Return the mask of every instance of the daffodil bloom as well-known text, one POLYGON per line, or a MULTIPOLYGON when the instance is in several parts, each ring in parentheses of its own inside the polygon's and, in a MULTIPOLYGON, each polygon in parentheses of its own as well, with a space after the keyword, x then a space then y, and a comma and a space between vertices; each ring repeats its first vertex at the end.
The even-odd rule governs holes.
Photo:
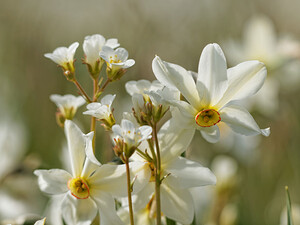
POLYGON ((84 62, 89 65, 90 72, 95 73, 99 73, 102 67, 102 65, 104 61, 101 62, 100 53, 103 47, 104 46, 108 46, 112 48, 113 49, 119 47, 120 44, 119 44, 117 39, 111 39, 105 40, 105 39, 102 35, 98 34, 95 34, 90 36, 86 36, 83 44, 83 48, 85 56, 84 62))
POLYGON ((131 121, 124 119, 121 122, 121 126, 117 124, 112 127, 113 135, 113 142, 115 146, 114 149, 118 156, 124 152, 125 154, 128 158, 132 155, 134 151, 140 144, 143 141, 151 138, 152 128, 149 126, 145 126, 135 127, 135 126, 131 121))
POLYGON ((87 111, 83 112, 83 114, 93 116, 102 121, 104 124, 105 125, 111 128, 115 123, 115 120, 113 116, 111 106, 116 96, 117 95, 114 95, 108 94, 101 99, 100 103, 98 102, 91 103, 87 105, 87 111))
POLYGON ((78 107, 82 106, 86 102, 84 98, 81 96, 76 96, 68 94, 63 96, 56 94, 54 94, 50 96, 50 100, 56 104, 60 112, 61 112, 65 119, 72 120, 78 108, 78 107))
POLYGON ((178 65, 162 61, 157 55, 152 64, 153 71, 157 79, 163 84, 172 89, 179 90, 186 101, 172 101, 170 102, 180 110, 181 115, 176 117, 178 122, 182 126, 193 129, 198 129, 206 140, 213 143, 218 141, 220 136, 219 132, 218 123, 222 121, 231 127, 233 131, 245 135, 256 135, 261 134, 267 137, 270 133, 269 128, 265 129, 260 129, 254 119, 246 109, 236 103, 237 100, 243 99, 256 93, 262 86, 267 73, 264 64, 258 61, 249 61, 241 63, 234 67, 227 70, 226 59, 219 45, 215 44, 209 44, 204 49, 200 58, 196 83, 191 74, 182 67, 178 65))
POLYGON ((75 42, 68 47, 59 47, 54 50, 53 53, 48 53, 44 54, 45 57, 50 59, 54 62, 56 63, 63 68, 64 71, 73 74, 75 69, 74 68, 74 55, 79 45, 79 43, 77 42, 75 42))
MULTIPOLYGON (((67 224, 91 224, 99 210, 101 225, 109 225, 113 224, 118 225, 124 224, 117 215, 115 209, 115 201, 113 196, 121 197, 125 197, 127 192, 126 187, 126 172, 124 165, 101 165, 95 157, 93 153, 92 145, 93 131, 85 136, 76 125, 71 121, 67 120, 65 123, 65 131, 67 139, 69 152, 69 157, 71 161, 72 173, 60 169, 42 170, 37 170, 33 173, 38 176, 38 183, 42 191, 52 195, 64 195, 61 205, 62 215, 67 224)), ((137 190, 143 185, 143 178, 148 179, 150 175, 144 176, 145 171, 139 169, 145 165, 131 164, 132 172, 132 177, 137 176, 132 190, 137 190), (138 174, 134 172, 139 171, 138 174)))
MULTIPOLYGON (((209 169, 204 167, 198 163, 179 156, 188 148, 194 133, 193 129, 185 130, 174 127, 173 118, 165 123, 158 133, 158 137, 161 156, 161 178, 162 182, 160 187, 161 191, 161 210, 163 215, 180 223, 185 224, 189 224, 192 222, 194 215, 194 209, 193 200, 189 188, 207 185, 213 185, 216 183, 216 179, 213 173, 209 169)), ((133 196, 133 202, 134 210, 137 212, 145 208, 151 199, 155 200, 155 178, 153 162, 149 162, 148 165, 144 165, 145 169, 151 171, 152 176, 150 178, 147 185, 140 192, 133 196)), ((144 162, 145 158, 136 151, 131 160, 138 162, 144 162)), ((146 149, 149 149, 147 143, 143 142, 139 148, 146 153, 146 149)), ((151 156, 151 151, 147 153, 151 156)))
POLYGON ((118 48, 115 50, 108 46, 103 46, 102 51, 100 53, 100 57, 106 61, 107 67, 107 73, 109 78, 113 80, 121 79, 119 78, 125 73, 126 69, 133 66, 136 62, 132 59, 128 59, 128 52, 126 49, 122 48, 118 48))

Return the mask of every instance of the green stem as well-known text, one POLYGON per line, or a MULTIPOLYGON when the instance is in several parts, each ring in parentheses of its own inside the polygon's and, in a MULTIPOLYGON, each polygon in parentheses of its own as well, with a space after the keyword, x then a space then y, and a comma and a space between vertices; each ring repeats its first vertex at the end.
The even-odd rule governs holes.
POLYGON ((127 179, 127 183, 128 199, 129 210, 130 218, 130 224, 133 225, 134 225, 133 209, 132 206, 131 188, 130 173, 129 162, 127 157, 125 161, 126 169, 127 179))
MULTIPOLYGON (((92 142, 93 150, 95 154, 95 145, 96 129, 96 118, 92 116, 91 119, 91 126, 90 130, 94 132, 94 134, 92 142)), ((97 102, 97 97, 96 97, 98 89, 98 79, 93 79, 93 102, 97 102)))
POLYGON ((156 205, 156 221, 157 225, 161 225, 161 209, 160 194, 161 176, 161 162, 159 145, 157 135, 156 123, 154 123, 153 128, 153 134, 155 139, 156 151, 156 155, 157 161, 156 159, 155 177, 155 187, 156 205))
POLYGON ((81 94, 85 96, 87 102, 89 103, 93 102, 92 101, 81 86, 78 82, 77 80, 73 80, 74 83, 80 92, 81 94))

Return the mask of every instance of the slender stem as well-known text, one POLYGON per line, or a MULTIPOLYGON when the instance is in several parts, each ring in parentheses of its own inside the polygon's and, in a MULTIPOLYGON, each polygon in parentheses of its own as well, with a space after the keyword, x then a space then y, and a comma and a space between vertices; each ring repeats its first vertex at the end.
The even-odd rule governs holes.
POLYGON ((78 82, 79 81, 75 80, 73 81, 76 86, 81 93, 81 94, 85 96, 86 99, 90 104, 92 101, 86 93, 78 82))
MULTIPOLYGON (((96 118, 92 116, 91 119, 91 131, 94 131, 94 134, 92 142, 93 150, 95 154, 95 145, 96 129, 96 118)), ((93 88, 94 86, 93 93, 93 102, 96 102, 97 101, 97 97, 96 97, 98 89, 97 83, 98 85, 98 79, 93 79, 93 88)))
POLYGON ((130 218, 130 224, 133 225, 134 225, 134 221, 133 212, 132 204, 131 189, 130 172, 129 166, 129 162, 128 158, 126 158, 125 163, 126 167, 127 183, 128 199, 129 210, 130 218))
POLYGON ((100 89, 99 92, 103 92, 106 87, 111 81, 112 80, 108 79, 106 81, 100 89))
POLYGON ((153 134, 155 139, 156 151, 156 155, 157 159, 156 161, 155 178, 155 187, 156 205, 156 223, 157 225, 161 225, 161 209, 160 194, 161 176, 161 162, 159 145, 157 135, 156 123, 154 123, 153 126, 153 134))

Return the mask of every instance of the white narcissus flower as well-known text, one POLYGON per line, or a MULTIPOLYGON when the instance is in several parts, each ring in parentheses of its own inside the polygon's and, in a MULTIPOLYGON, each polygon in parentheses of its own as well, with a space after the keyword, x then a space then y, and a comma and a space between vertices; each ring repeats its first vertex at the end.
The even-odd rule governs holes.
MULTIPOLYGON (((42 170, 35 170, 34 174, 38 176, 38 183, 42 191, 52 195, 64 195, 61 207, 63 217, 67 224, 91 224, 98 211, 100 215, 100 221, 101 225, 124 224, 117 215, 115 209, 115 201, 113 196, 121 197, 125 197, 127 193, 126 184, 126 170, 124 165, 101 165, 95 157, 93 153, 92 143, 93 135, 93 131, 85 136, 78 127, 71 121, 67 120, 65 123, 65 131, 67 139, 70 159, 72 168, 72 173, 60 169, 42 170)), ((137 177, 133 187, 134 192, 143 186, 144 179, 149 179, 149 175, 144 170, 140 170, 145 164, 130 164, 132 175, 137 177)))
POLYGON ((63 96, 55 94, 54 94, 50 96, 50 100, 55 103, 64 117, 65 118, 71 120, 74 116, 78 108, 78 107, 82 106, 86 102, 84 98, 81 96, 76 96, 78 97, 68 94, 63 96))
MULTIPOLYGON (((195 187, 207 185, 213 185, 216 183, 216 179, 213 173, 209 169, 204 167, 198 163, 179 156, 188 148, 194 133, 193 129, 185 130, 174 127, 173 118, 165 123, 158 133, 158 137, 161 156, 161 177, 162 181, 161 186, 161 210, 163 215, 180 223, 185 224, 189 224, 193 221, 194 215, 194 211, 193 200, 189 189, 195 187)), ((152 198, 155 199, 155 177, 153 169, 155 168, 152 163, 148 163, 148 168, 144 168, 152 172, 152 175, 144 189, 135 195, 133 195, 133 207, 136 212, 144 208, 152 198)), ((146 160, 142 158, 137 152, 130 158, 134 161, 142 162, 146 160)), ((145 152, 148 147, 147 143, 143 142, 139 148, 145 152)))
POLYGON ((234 67, 227 70, 226 60, 222 50, 218 44, 209 44, 204 49, 201 55, 199 63, 197 82, 194 81, 192 75, 181 66, 162 61, 158 56, 155 57, 152 64, 153 71, 158 80, 165 85, 172 89, 179 90, 187 101, 170 101, 173 105, 179 108, 181 115, 176 117, 181 126, 188 128, 200 130, 203 137, 208 141, 214 143, 218 141, 220 136, 219 132, 218 123, 222 121, 231 127, 233 131, 248 136, 261 134, 267 137, 270 132, 269 128, 265 129, 260 129, 254 119, 246 109, 236 103, 236 100, 243 99, 256 93, 262 86, 266 76, 266 69, 263 63, 256 61, 249 61, 241 63, 234 67))
POLYGON ((98 34, 95 34, 90 36, 86 36, 83 44, 83 48, 85 56, 85 63, 89 64, 91 67, 92 71, 96 71, 97 64, 100 63, 101 59, 99 54, 104 46, 107 46, 113 49, 119 47, 120 45, 117 39, 111 39, 105 40, 105 39, 102 35, 98 34))
POLYGON ((116 96, 117 95, 114 95, 108 94, 101 99, 100 103, 98 102, 91 103, 87 105, 87 111, 83 112, 83 114, 90 115, 97 118, 97 119, 104 120, 109 120, 112 113, 112 111, 111 106, 116 96))
POLYGON ((73 66, 74 59, 74 55, 79 45, 79 43, 77 42, 75 42, 68 47, 59 47, 54 50, 53 53, 48 53, 44 54, 45 57, 50 59, 56 63, 60 66, 66 71, 70 71, 72 74, 74 71, 74 64, 73 66))

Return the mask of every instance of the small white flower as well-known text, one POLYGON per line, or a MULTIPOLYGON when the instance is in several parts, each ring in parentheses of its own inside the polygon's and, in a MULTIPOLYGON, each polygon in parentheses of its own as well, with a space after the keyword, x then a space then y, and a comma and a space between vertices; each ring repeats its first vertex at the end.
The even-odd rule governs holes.
MULTIPOLYGON (((126 184, 126 170, 124 165, 101 165, 95 157, 93 153, 92 143, 93 135, 93 131, 85 136, 78 127, 68 119, 65 123, 65 131, 67 139, 69 152, 69 157, 71 161, 72 173, 66 171, 61 169, 41 170, 35 170, 34 174, 38 176, 38 183, 42 191, 52 195, 63 195, 61 209, 63 217, 67 224, 73 225, 91 224, 99 209, 100 219, 100 223, 104 225, 122 225, 123 223, 117 215, 115 209, 115 201, 113 196, 121 197, 125 197, 127 193, 126 184)), ((150 176, 140 169, 145 164, 139 164, 131 163, 130 166, 133 178, 137 172, 138 174, 133 187, 135 192, 143 187, 144 179, 148 179, 150 176)))
POLYGON ((146 140, 151 138, 152 128, 149 126, 145 126, 135 127, 135 126, 131 121, 124 119, 121 122, 121 126, 117 124, 112 127, 113 135, 113 140, 116 145, 119 140, 123 141, 126 145, 127 149, 135 148, 139 146, 142 141, 146 140))
POLYGON ((261 134, 268 136, 270 132, 269 128, 265 129, 260 129, 253 118, 247 110, 236 103, 236 100, 243 99, 256 93, 262 86, 266 76, 266 69, 263 63, 256 61, 249 61, 241 63, 234 67, 227 70, 226 59, 219 45, 215 44, 209 44, 204 49, 200 58, 198 70, 198 75, 196 83, 190 73, 180 66, 162 61, 157 55, 153 61, 152 67, 155 75, 160 82, 172 89, 179 90, 187 101, 171 101, 173 105, 179 108, 181 114, 176 117, 179 124, 187 128, 200 130, 203 137, 208 141, 214 143, 218 141, 220 136, 218 125, 220 121, 224 122, 231 127, 233 131, 248 136, 261 134))
POLYGON ((145 91, 152 91, 161 90, 165 87, 157 80, 153 80, 155 81, 151 82, 147 80, 141 79, 143 80, 134 81, 130 81, 125 84, 125 88, 129 95, 130 94, 132 96, 135 94, 139 94, 144 95, 145 93, 145 91))
POLYGON ((119 46, 121 44, 119 44, 117 39, 111 39, 105 40, 105 39, 102 35, 98 34, 93 34, 95 35, 87 36, 86 36, 83 44, 83 48, 85 56, 85 63, 89 64, 92 68, 94 71, 97 64, 98 63, 100 63, 100 55, 99 55, 102 50, 103 46, 107 46, 113 49, 119 46))
POLYGON ((110 115, 111 117, 112 111, 111 106, 116 96, 117 95, 114 95, 108 94, 101 99, 100 103, 98 102, 91 103, 87 105, 87 111, 83 112, 83 114, 90 115, 97 118, 101 120, 110 120, 110 115))
POLYGON ((102 58, 106 61, 109 68, 121 68, 126 69, 134 65, 135 63, 136 62, 132 59, 128 59, 128 51, 124 48, 118 48, 115 50, 112 48, 108 46, 104 46, 102 49, 102 51, 100 53, 100 57, 102 58))
POLYGON ((44 54, 45 57, 50 59, 59 65, 65 70, 72 72, 74 71, 74 67, 73 64, 74 60, 73 58, 77 48, 78 48, 79 44, 78 42, 75 42, 68 47, 59 47, 54 50, 53 53, 48 53, 44 54))
MULTIPOLYGON (((194 217, 194 206, 192 197, 189 189, 193 187, 198 187, 208 185, 213 185, 216 183, 216 179, 213 173, 209 169, 204 167, 198 163, 179 156, 188 148, 195 131, 191 129, 187 130, 179 129, 173 125, 173 118, 165 123, 158 133, 159 144, 161 156, 161 177, 162 181, 161 186, 161 210, 163 215, 183 224, 190 224, 194 217)), ((151 171, 152 175, 144 189, 135 195, 133 195, 133 202, 134 210, 137 212, 144 208, 152 198, 154 199, 155 188, 154 165, 149 163, 145 166, 145 170, 151 171)), ((145 160, 136 152, 131 158, 133 161, 144 162, 145 160)), ((141 150, 145 152, 148 147, 147 143, 143 142, 140 147, 141 150)))
POLYGON ((68 94, 63 96, 55 94, 54 94, 50 96, 50 100, 56 104, 60 111, 66 119, 72 119, 74 116, 78 108, 78 107, 82 106, 86 102, 84 98, 81 96, 76 96, 78 97, 68 94))

